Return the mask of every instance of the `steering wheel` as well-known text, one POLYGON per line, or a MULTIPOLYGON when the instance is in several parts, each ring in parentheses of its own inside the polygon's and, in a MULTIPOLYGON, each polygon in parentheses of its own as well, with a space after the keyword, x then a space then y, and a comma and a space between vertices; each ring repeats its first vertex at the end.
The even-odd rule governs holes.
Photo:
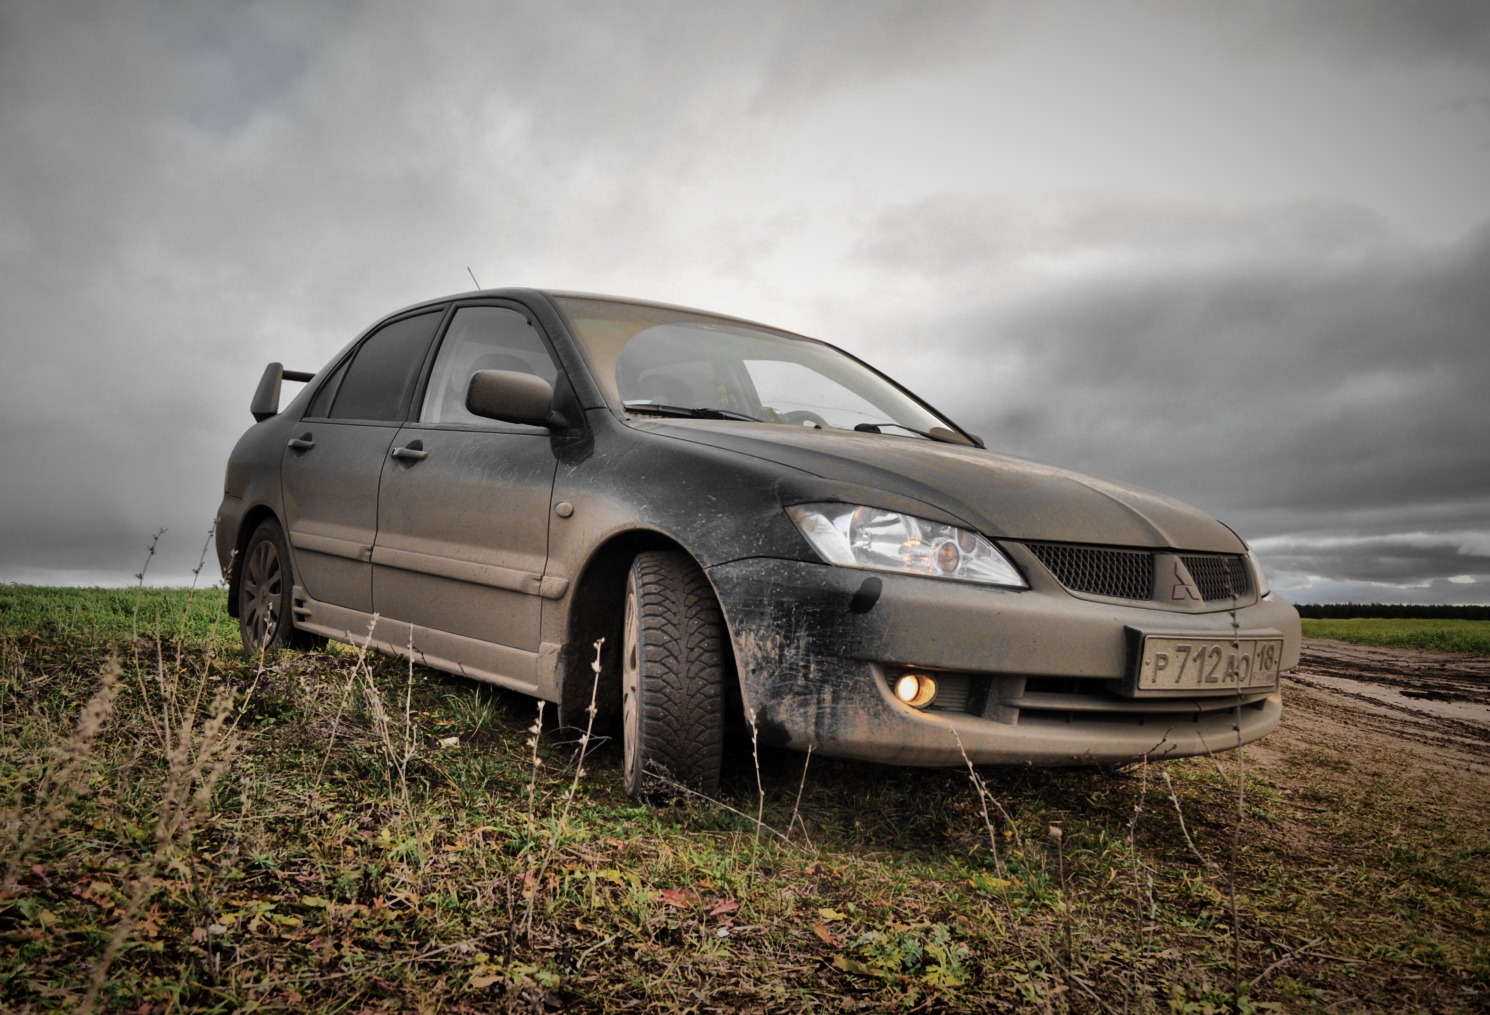
POLYGON ((786 412, 778 413, 779 418, 785 422, 797 425, 804 425, 810 423, 819 428, 827 428, 828 424, 825 418, 814 412, 806 410, 795 410, 786 412))

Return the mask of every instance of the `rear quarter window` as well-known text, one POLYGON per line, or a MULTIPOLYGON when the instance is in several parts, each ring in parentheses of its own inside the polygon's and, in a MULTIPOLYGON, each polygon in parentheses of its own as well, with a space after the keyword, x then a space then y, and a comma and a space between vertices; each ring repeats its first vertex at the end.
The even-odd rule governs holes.
POLYGON ((401 319, 384 326, 363 342, 354 355, 336 392, 330 414, 330 418, 384 421, 403 421, 407 416, 409 403, 430 343, 443 315, 442 310, 401 319))

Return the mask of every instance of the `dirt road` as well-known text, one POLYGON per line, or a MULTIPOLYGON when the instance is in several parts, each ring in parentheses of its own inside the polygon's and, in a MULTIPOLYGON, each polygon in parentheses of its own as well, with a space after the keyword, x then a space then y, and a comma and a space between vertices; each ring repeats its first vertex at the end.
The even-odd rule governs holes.
POLYGON ((1423 763, 1490 777, 1490 656, 1354 645, 1341 642, 1306 639, 1300 667, 1285 681, 1285 717, 1280 739, 1324 737, 1342 744, 1399 748, 1423 763), (1312 693, 1289 694, 1289 683, 1312 693))
POLYGON ((1303 662, 1283 680, 1283 726, 1248 749, 1263 766, 1282 776, 1286 757, 1312 756, 1317 749, 1358 759, 1379 759, 1382 766, 1448 776, 1450 780, 1424 784, 1425 793, 1461 797, 1478 809, 1490 795, 1490 656, 1399 648, 1378 648, 1305 638, 1303 662))
POLYGON ((1490 998, 1490 953, 1485 950, 1487 884, 1484 859, 1490 842, 1490 656, 1357 646, 1333 641, 1306 640, 1301 665, 1283 680, 1284 711, 1280 729, 1246 748, 1246 765, 1267 789, 1271 820, 1257 826, 1252 838, 1260 864, 1253 876, 1260 884, 1270 862, 1287 871, 1291 927, 1273 931, 1280 941, 1295 935, 1310 942, 1268 960, 1268 977, 1289 1011, 1485 1011, 1490 998))

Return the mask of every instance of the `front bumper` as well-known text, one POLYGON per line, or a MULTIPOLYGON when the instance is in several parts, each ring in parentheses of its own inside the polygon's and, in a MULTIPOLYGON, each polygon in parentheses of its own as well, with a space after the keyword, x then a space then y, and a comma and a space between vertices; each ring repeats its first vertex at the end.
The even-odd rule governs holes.
POLYGON ((763 740, 842 757, 902 765, 1114 763, 1222 751, 1255 740, 1275 728, 1282 712, 1277 691, 1160 700, 1125 697, 1117 691, 1129 669, 1134 632, 1152 630, 1215 637, 1260 630, 1283 634, 1283 670, 1298 664, 1298 616, 1288 604, 1270 597, 1233 611, 1182 613, 1081 599, 1052 589, 1009 591, 951 581, 871 572, 796 561, 755 558, 709 568, 731 634, 745 707, 763 740), (931 672, 946 690, 924 711, 903 704, 890 693, 890 677, 903 667, 931 672))

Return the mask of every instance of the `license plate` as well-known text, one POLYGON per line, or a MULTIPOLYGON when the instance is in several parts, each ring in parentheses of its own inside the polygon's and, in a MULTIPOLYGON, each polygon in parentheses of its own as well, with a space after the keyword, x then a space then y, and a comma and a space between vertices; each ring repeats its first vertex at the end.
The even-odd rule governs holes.
POLYGON ((1283 640, 1275 637, 1199 638, 1147 635, 1143 637, 1135 691, 1149 694, 1271 690, 1278 685, 1283 640))

